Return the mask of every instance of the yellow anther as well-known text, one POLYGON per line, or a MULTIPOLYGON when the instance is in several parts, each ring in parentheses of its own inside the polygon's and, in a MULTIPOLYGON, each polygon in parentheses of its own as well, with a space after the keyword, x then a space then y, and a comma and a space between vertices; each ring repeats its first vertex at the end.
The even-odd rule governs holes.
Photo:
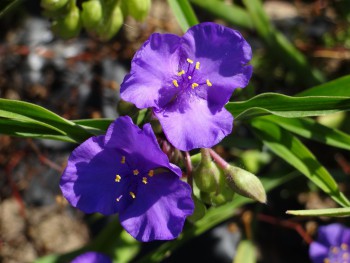
POLYGON ((211 87, 212 85, 212 84, 209 80, 208 78, 206 81, 207 86, 211 87))
POLYGON ((200 85, 196 83, 192 83, 192 85, 191 86, 193 90, 194 88, 199 86, 200 85))
POLYGON ((152 177, 154 176, 154 170, 150 170, 148 174, 151 178, 152 177))
POLYGON ((116 175, 115 182, 120 182, 121 178, 121 176, 120 175, 116 175))
POLYGON ((348 245, 344 243, 341 244, 341 249, 344 250, 348 250, 348 245))
POLYGON ((136 198, 136 196, 133 192, 129 192, 130 196, 134 199, 136 198))
POLYGON ((198 71, 200 67, 200 62, 196 62, 196 63, 195 67, 198 71))
POLYGON ((188 76, 189 81, 191 78, 192 80, 192 76, 188 76))
POLYGON ((345 261, 346 260, 350 258, 350 254, 348 252, 344 252, 346 253, 343 253, 342 257, 345 261))
POLYGON ((177 80, 174 80, 172 81, 174 86, 177 87, 179 87, 177 80))
POLYGON ((143 183, 146 184, 148 183, 147 178, 145 177, 143 177, 142 180, 143 183))
POLYGON ((187 62, 191 64, 193 64, 194 61, 188 58, 187 57, 187 62))
POLYGON ((332 246, 331 251, 333 254, 337 254, 339 251, 338 247, 333 247, 332 246))
POLYGON ((325 258, 324 261, 324 263, 330 263, 330 260, 327 258, 325 258))
POLYGON ((125 156, 122 156, 121 163, 124 164, 125 164, 126 158, 125 156))
POLYGON ((176 75, 181 76, 186 73, 185 72, 184 70, 180 70, 182 71, 178 72, 179 73, 176 75))
POLYGON ((139 172, 136 168, 134 171, 133 169, 133 174, 136 175, 140 174, 139 173, 139 172))

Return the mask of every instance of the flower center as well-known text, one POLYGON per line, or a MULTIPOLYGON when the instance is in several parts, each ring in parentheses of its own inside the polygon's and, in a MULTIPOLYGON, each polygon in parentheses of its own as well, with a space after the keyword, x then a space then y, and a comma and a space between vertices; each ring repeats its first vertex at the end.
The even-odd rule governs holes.
POLYGON ((187 57, 185 65, 184 66, 185 68, 180 69, 179 73, 178 71, 176 78, 171 81, 176 88, 187 89, 189 88, 194 89, 200 86, 205 85, 209 87, 213 86, 209 79, 206 79, 204 83, 201 77, 197 72, 200 71, 201 66, 199 61, 195 62, 191 59, 187 57))
MULTIPOLYGON (((119 183, 123 181, 124 180, 128 180, 129 184, 128 182, 126 189, 124 191, 128 197, 128 198, 132 200, 137 198, 137 193, 138 185, 140 184, 147 185, 149 182, 149 178, 153 177, 154 175, 154 170, 150 170, 147 174, 145 174, 141 172, 137 169, 133 169, 131 175, 131 173, 123 174, 116 174, 115 179, 114 178, 115 183, 119 183)), ((126 157, 124 156, 123 155, 120 161, 121 164, 126 164, 126 157)), ((116 200, 118 203, 125 195, 125 194, 121 194, 116 200)))
POLYGON ((334 246, 330 248, 328 253, 328 257, 324 259, 323 263, 350 263, 350 253, 349 248, 347 244, 343 243, 340 247, 334 246))

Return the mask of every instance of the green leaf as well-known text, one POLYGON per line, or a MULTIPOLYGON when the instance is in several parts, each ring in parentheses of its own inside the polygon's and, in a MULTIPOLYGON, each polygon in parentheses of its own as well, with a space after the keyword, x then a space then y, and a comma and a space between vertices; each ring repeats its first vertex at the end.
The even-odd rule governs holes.
POLYGON ((270 121, 291 132, 295 133, 305 138, 317 141, 321 143, 336 147, 343 149, 350 150, 350 135, 347 134, 337 129, 327 127, 319 123, 312 119, 308 118, 286 118, 275 116, 268 116, 266 117, 260 117, 266 120, 270 121))
MULTIPOLYGON (((230 218, 236 213, 235 209, 245 204, 254 202, 253 200, 237 195, 232 202, 230 202, 218 207, 213 207, 208 210, 205 216, 201 219, 197 221, 192 225, 187 225, 183 231, 177 239, 167 242, 150 252, 145 256, 138 261, 138 263, 154 263, 159 262, 164 259, 167 255, 171 254, 174 250, 183 245, 191 239, 204 233, 216 225, 230 218)), ((296 174, 292 173, 287 175, 274 178, 262 178, 261 180, 265 189, 267 192, 280 185, 287 182, 292 179, 295 178, 296 174)))
POLYGON ((273 27, 268 18, 263 8, 262 2, 259 0, 242 0, 247 9, 253 24, 258 33, 265 43, 269 51, 269 56, 273 56, 275 60, 283 63, 283 65, 288 67, 290 71, 294 71, 303 84, 309 86, 317 84, 325 80, 324 79, 320 71, 311 68, 303 54, 293 45, 290 42, 287 38, 273 27))
POLYGON ((1 18, 8 13, 14 8, 18 5, 21 4, 22 0, 1 0, 0 3, 0 18, 1 18))
MULTIPOLYGON (((92 135, 91 133, 84 129, 80 126, 71 121, 67 120, 48 110, 40 106, 26 102, 14 100, 0 99, 0 118, 10 120, 12 120, 12 128, 15 124, 14 120, 18 122, 18 128, 17 133, 20 134, 21 132, 20 128, 25 126, 24 123, 30 124, 34 127, 42 129, 47 129, 52 130, 50 134, 55 135, 62 135, 69 138, 74 141, 79 142, 84 140, 92 135)), ((26 125, 24 132, 25 134, 28 130, 28 125, 26 125)), ((35 137, 35 134, 31 135, 35 137)))
POLYGON ((251 124, 256 134, 271 151, 302 173, 338 203, 343 206, 350 206, 350 201, 340 192, 336 182, 326 169, 321 165, 313 154, 306 148, 303 143, 287 131, 275 124, 262 119, 257 119, 251 120, 251 124))
POLYGON ((321 85, 316 86, 301 92, 296 95, 297 96, 345 96, 350 97, 350 75, 347 75, 321 85))
POLYGON ((350 216, 350 208, 348 207, 346 208, 337 208, 321 209, 301 210, 289 210, 285 212, 288 214, 298 216, 315 216, 319 217, 320 216, 337 217, 350 216))
POLYGON ((237 248, 237 250, 233 263, 255 263, 257 259, 256 256, 256 249, 253 243, 249 240, 241 240, 237 248))
POLYGON ((265 115, 269 115, 271 114, 283 117, 292 118, 324 115, 350 109, 350 97, 317 96, 309 97, 292 97, 275 93, 263 93, 245 101, 239 102, 230 102, 226 105, 226 109, 234 115, 236 120, 252 118, 265 115))
POLYGON ((168 2, 183 32, 186 32, 190 27, 195 25, 199 23, 199 22, 188 0, 168 0, 168 2))
POLYGON ((247 12, 242 8, 236 5, 232 4, 228 4, 222 1, 216 0, 190 0, 190 2, 194 4, 219 18, 223 19, 231 24, 245 28, 253 29, 253 24, 247 12))

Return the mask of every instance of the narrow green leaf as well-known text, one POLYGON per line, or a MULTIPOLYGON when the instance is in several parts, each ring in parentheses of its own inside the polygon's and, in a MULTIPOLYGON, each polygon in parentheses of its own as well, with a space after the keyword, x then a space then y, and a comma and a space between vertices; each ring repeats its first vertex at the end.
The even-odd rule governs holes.
POLYGON ((188 0, 168 0, 168 2, 183 32, 186 32, 190 27, 195 25, 199 23, 199 22, 188 0))
POLYGON ((328 114, 346 110, 350 110, 350 97, 317 96, 309 97, 292 97, 275 93, 262 93, 248 100, 240 102, 230 102, 226 105, 226 109, 234 115, 236 120, 252 118, 260 116, 273 114, 279 116, 289 118, 316 116, 328 114))
POLYGON ((241 240, 237 248, 237 250, 233 263, 256 263, 257 258, 256 255, 256 249, 253 243, 249 240, 241 240))
POLYGON ((253 24, 247 12, 242 8, 236 5, 232 4, 228 4, 222 1, 216 0, 190 0, 190 2, 212 14, 219 18, 223 19, 228 22, 239 27, 253 29, 253 24))
POLYGON ((297 94, 296 96, 343 96, 350 97, 350 75, 348 75, 343 77, 324 83, 326 84, 319 85, 303 91, 302 92, 297 94))
POLYGON ((272 26, 263 8, 262 2, 259 0, 243 0, 244 5, 246 6, 251 19, 256 30, 265 43, 270 52, 268 54, 281 62, 291 70, 295 72, 299 79, 307 86, 311 86, 322 82, 324 79, 320 71, 311 68, 303 54, 291 44, 289 40, 272 26))
POLYGON ((271 151, 302 173, 338 203, 343 206, 350 206, 350 202, 340 191, 334 179, 325 168, 321 165, 313 154, 306 148, 303 143, 287 131, 275 124, 258 118, 251 121, 251 124, 256 134, 271 151))
POLYGON ((336 208, 322 209, 302 210, 289 210, 285 212, 288 214, 298 216, 315 216, 319 217, 319 216, 338 217, 342 217, 346 216, 346 217, 350 216, 350 208, 348 207, 346 208, 336 208))
POLYGON ((0 18, 1 18, 8 13, 14 8, 18 5, 22 3, 22 0, 1 0, 0 3, 0 18))
POLYGON ((272 122, 291 132, 295 133, 305 138, 320 142, 321 143, 336 147, 343 149, 350 150, 350 135, 343 132, 337 129, 327 127, 310 118, 285 118, 277 116, 267 116, 261 118, 272 122))

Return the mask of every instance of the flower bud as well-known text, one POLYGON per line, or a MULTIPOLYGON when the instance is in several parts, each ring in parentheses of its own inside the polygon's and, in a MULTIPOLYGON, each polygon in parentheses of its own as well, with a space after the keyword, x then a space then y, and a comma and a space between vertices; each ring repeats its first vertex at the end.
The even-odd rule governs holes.
POLYGON ((56 11, 60 9, 66 5, 68 1, 69 0, 41 0, 41 7, 49 11, 56 11))
POLYGON ((114 6, 105 6, 104 15, 102 23, 99 23, 98 27, 96 28, 96 32, 98 36, 101 40, 106 41, 110 39, 118 32, 121 27, 123 23, 123 15, 120 7, 116 4, 112 5, 114 6), (108 9, 111 8, 110 10, 108 9))
POLYGON ((266 203, 266 194, 262 184, 258 178, 253 174, 243 169, 234 166, 228 165, 224 171, 227 183, 234 191, 243 196, 253 199, 262 203, 266 203))
POLYGON ((192 223, 193 223, 204 217, 205 214, 207 209, 206 208, 206 207, 196 196, 192 195, 192 198, 194 202, 195 208, 195 209, 192 215, 186 218, 191 222, 192 223))
POLYGON ((100 0, 90 0, 82 3, 82 10, 81 15, 82 23, 85 28, 88 32, 95 32, 96 27, 98 26, 101 21, 103 17, 103 13, 102 6, 100 0))
POLYGON ((81 27, 80 12, 78 8, 74 3, 75 2, 71 0, 70 7, 67 14, 66 14, 62 17, 55 20, 52 24, 52 30, 57 34, 62 37, 62 38, 67 39, 74 37, 80 32, 81 27))
POLYGON ((129 15, 131 16, 138 21, 144 21, 146 18, 149 12, 151 5, 151 0, 123 0, 122 3, 122 8, 125 15, 129 15))
POLYGON ((212 160, 208 151, 209 150, 204 148, 202 149, 201 150, 201 160, 199 164, 195 169, 193 172, 193 177, 195 182, 197 186, 202 192, 208 192, 206 193, 214 192, 218 192, 220 171, 216 165, 212 160))

